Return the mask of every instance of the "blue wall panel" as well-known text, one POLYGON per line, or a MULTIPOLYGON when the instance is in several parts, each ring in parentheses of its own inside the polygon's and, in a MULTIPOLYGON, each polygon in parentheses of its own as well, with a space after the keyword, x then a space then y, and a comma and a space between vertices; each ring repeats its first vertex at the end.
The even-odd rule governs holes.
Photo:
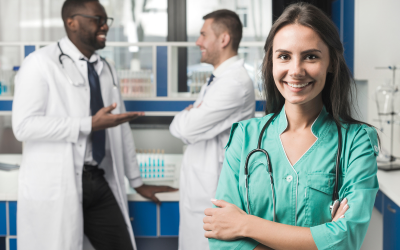
POLYGON ((344 13, 343 14, 344 19, 343 20, 343 42, 345 50, 344 51, 344 55, 347 65, 349 68, 352 74, 354 74, 354 26, 355 22, 354 18, 355 8, 355 4, 354 0, 347 0, 342 2, 344 3, 343 9, 344 13))
POLYGON ((160 234, 163 236, 178 236, 179 234, 179 202, 162 202, 160 206, 160 234))
MULTIPOLYGON (((340 32, 341 25, 341 0, 336 0, 332 2, 332 7, 331 12, 332 10, 331 16, 332 20, 335 24, 337 28, 338 32, 340 32)), ((342 40, 342 37, 341 38, 342 40)))
POLYGON ((10 250, 17 250, 17 239, 9 239, 10 246, 10 250))
POLYGON ((134 219, 131 222, 135 237, 142 236, 157 236, 157 208, 155 202, 129 202, 129 211, 130 217, 134 219))
POLYGON ((157 79, 157 96, 161 97, 166 97, 168 94, 168 83, 167 85, 168 79, 168 51, 167 46, 157 46, 157 56, 156 54, 157 61, 156 65, 157 79))
POLYGON ((26 57, 31 53, 35 51, 35 46, 31 45, 26 45, 24 50, 25 52, 24 56, 25 54, 25 58, 26 57))
POLYGON ((10 228, 10 232, 9 232, 11 236, 16 236, 17 234, 17 202, 9 202, 9 216, 10 228))
POLYGON ((340 36, 342 42, 344 47, 344 56, 346 63, 352 74, 354 74, 354 29, 355 21, 354 17, 355 13, 355 0, 336 0, 332 2, 332 19, 338 29, 340 36))
POLYGON ((265 101, 261 100, 263 101, 256 101, 255 109, 258 113, 259 112, 265 111, 265 101))
POLYGON ((6 236, 7 234, 7 220, 6 207, 6 203, 7 202, 3 201, 1 202, 0 203, 0 236, 6 236))

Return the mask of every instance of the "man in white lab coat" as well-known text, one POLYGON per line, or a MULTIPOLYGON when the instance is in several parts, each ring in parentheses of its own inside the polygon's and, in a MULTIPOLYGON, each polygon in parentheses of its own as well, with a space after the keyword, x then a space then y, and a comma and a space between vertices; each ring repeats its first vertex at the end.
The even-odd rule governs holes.
POLYGON ((17 219, 18 250, 77 250, 82 249, 84 234, 88 237, 93 246, 98 250, 131 250, 136 248, 128 212, 124 175, 128 178, 130 184, 141 195, 157 202, 154 193, 174 190, 165 186, 149 186, 143 184, 137 163, 131 130, 127 122, 143 114, 139 112, 126 112, 120 93, 115 70, 94 51, 105 47, 106 36, 111 23, 102 5, 96 0, 66 0, 61 13, 68 36, 29 55, 24 61, 16 79, 16 86, 13 107, 13 129, 17 139, 24 142, 23 158, 20 170, 17 219))
POLYGON ((255 107, 255 98, 253 84, 244 66, 244 61, 239 59, 237 53, 242 34, 242 25, 236 13, 228 10, 219 10, 202 17, 205 21, 196 44, 200 47, 202 55, 201 62, 208 63, 214 65, 214 70, 207 84, 203 86, 198 98, 195 103, 176 115, 170 126, 170 131, 174 136, 183 140, 187 145, 182 164, 180 178, 180 213, 179 250, 208 249, 208 241, 204 236, 203 224, 204 210, 212 205, 209 199, 214 198, 224 157, 224 147, 228 141, 229 131, 233 123, 254 117, 255 107))

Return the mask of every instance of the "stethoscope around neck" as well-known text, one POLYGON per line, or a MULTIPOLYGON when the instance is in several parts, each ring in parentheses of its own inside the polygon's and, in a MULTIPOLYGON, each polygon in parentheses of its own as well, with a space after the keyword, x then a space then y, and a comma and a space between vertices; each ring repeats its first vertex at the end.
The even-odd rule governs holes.
MULTIPOLYGON (((64 73, 69 83, 75 86, 79 86, 84 85, 85 81, 85 79, 82 74, 78 69, 75 62, 69 55, 64 53, 60 45, 60 42, 57 42, 58 47, 61 53, 60 54, 58 59, 64 71, 64 73), (62 58, 64 56, 70 59, 73 63, 76 69, 79 73, 82 80, 82 82, 74 82, 65 71, 66 71, 63 63, 62 58)), ((100 58, 107 66, 111 74, 111 76, 113 83, 114 88, 118 87, 117 86, 115 82, 114 76, 110 65, 109 64, 104 58, 100 56, 100 58)))
MULTIPOLYGON (((275 197, 273 175, 273 171, 269 155, 267 151, 261 148, 262 138, 266 129, 275 118, 280 112, 277 112, 269 119, 262 129, 259 136, 257 148, 249 152, 247 156, 244 168, 245 180, 246 198, 247 208, 248 214, 251 214, 249 196, 249 179, 250 177, 248 164, 251 156, 255 153, 259 152, 263 153, 266 157, 267 161, 267 171, 270 177, 271 190, 272 194, 273 212, 273 221, 276 222, 276 210, 275 197)), ((339 196, 338 191, 338 183, 340 171, 340 162, 342 143, 342 137, 340 125, 336 124, 338 132, 338 148, 336 162, 336 169, 334 191, 332 197, 332 202, 329 207, 331 214, 332 219, 333 219, 340 204, 339 196)), ((296 216, 295 225, 297 225, 297 204, 296 207, 296 216)))

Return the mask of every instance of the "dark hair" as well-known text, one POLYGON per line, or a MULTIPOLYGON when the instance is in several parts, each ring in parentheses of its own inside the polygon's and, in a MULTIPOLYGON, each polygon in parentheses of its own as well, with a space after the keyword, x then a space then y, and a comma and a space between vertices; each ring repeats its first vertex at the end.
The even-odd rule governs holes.
POLYGON ((344 51, 338 32, 334 23, 318 8, 308 3, 300 2, 289 5, 273 25, 268 36, 264 47, 265 53, 262 68, 262 74, 264 82, 264 88, 266 99, 266 105, 265 110, 266 114, 279 112, 286 101, 277 88, 275 84, 272 72, 273 65, 272 61, 273 47, 273 40, 278 31, 285 26, 292 24, 299 24, 314 30, 325 43, 329 49, 330 62, 332 73, 327 73, 326 82, 322 94, 322 101, 328 113, 330 113, 337 124, 346 123, 351 123, 366 124, 351 117, 353 98, 352 88, 355 88, 355 83, 347 66, 343 55, 344 51))
POLYGON ((77 13, 75 13, 77 9, 85 8, 85 3, 92 2, 98 2, 98 0, 66 0, 63 5, 61 13, 64 24, 66 21, 71 15, 75 14, 77 13))
POLYGON ((204 20, 212 18, 213 19, 213 28, 214 32, 218 35, 220 34, 217 27, 214 26, 215 25, 219 26, 223 26, 223 29, 228 31, 229 34, 231 39, 232 49, 237 52, 242 37, 242 33, 243 27, 239 17, 235 12, 225 9, 220 9, 222 10, 217 10, 208 14, 203 17, 203 21, 204 20))

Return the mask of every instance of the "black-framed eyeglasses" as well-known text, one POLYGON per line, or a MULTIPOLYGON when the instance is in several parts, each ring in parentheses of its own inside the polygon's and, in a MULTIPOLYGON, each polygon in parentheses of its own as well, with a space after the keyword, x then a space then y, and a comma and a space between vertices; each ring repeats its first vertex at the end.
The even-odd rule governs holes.
POLYGON ((75 14, 70 17, 72 18, 76 16, 80 16, 88 18, 96 19, 98 27, 102 27, 106 23, 109 28, 112 24, 114 19, 111 17, 94 16, 82 14, 75 14))

